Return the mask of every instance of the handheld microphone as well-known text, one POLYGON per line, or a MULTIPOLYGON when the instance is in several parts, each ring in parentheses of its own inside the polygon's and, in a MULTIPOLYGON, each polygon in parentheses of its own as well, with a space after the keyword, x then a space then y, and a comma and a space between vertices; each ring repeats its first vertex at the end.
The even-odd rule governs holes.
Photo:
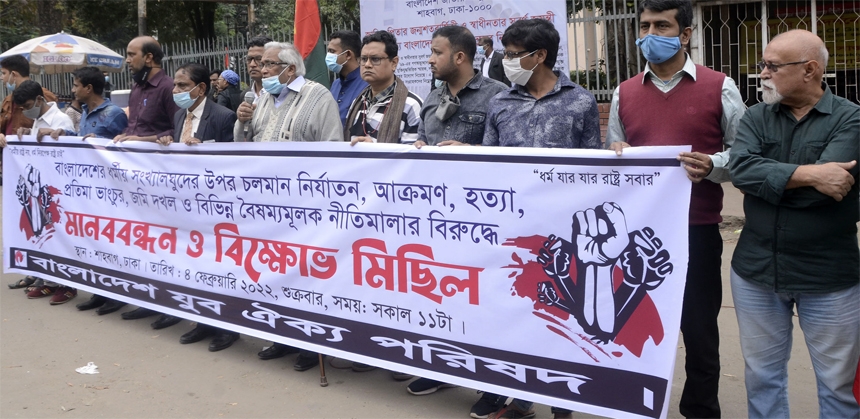
MULTIPOLYGON (((243 99, 245 103, 247 103, 252 106, 255 99, 255 95, 254 92, 249 90, 250 91, 246 92, 243 99)), ((250 120, 244 123, 243 131, 244 133, 245 139, 247 142, 247 135, 249 130, 249 126, 250 120)))

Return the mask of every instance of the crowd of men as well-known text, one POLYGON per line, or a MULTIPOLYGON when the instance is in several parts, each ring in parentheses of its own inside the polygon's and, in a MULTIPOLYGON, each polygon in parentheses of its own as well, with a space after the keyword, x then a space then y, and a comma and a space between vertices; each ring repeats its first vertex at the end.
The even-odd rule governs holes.
MULTIPOLYGON (((639 2, 639 47, 647 61, 643 72, 621 84, 613 93, 606 145, 620 156, 628 146, 692 145, 692 151, 677 156, 692 184, 689 224, 689 260, 681 321, 686 357, 686 377, 679 408, 684 417, 721 417, 718 395, 720 372, 718 316, 722 301, 720 216, 723 194, 720 183, 730 181, 745 194, 746 223, 732 258, 731 285, 740 330, 749 417, 788 417, 786 368, 791 346, 792 315, 797 315, 814 363, 821 417, 860 417, 860 408, 851 391, 860 357, 860 264, 856 224, 860 218, 857 159, 860 128, 860 106, 832 94, 822 78, 830 56, 822 40, 808 31, 794 30, 776 36, 765 48, 759 67, 764 102, 747 109, 733 80, 725 75, 694 63, 686 51, 692 35, 693 9, 689 0, 647 0, 639 2)), ((503 51, 495 50, 492 38, 477 39, 466 27, 446 26, 434 31, 428 63, 435 81, 434 89, 422 100, 396 74, 399 61, 397 39, 383 30, 362 37, 354 31, 335 31, 328 42, 326 64, 335 77, 331 90, 305 77, 305 64, 295 46, 262 36, 249 40, 245 60, 252 84, 240 92, 239 76, 231 70, 219 72, 191 62, 170 75, 162 70, 163 51, 155 39, 141 36, 128 43, 126 62, 134 77, 127 113, 103 96, 108 79, 94 66, 75 70, 73 93, 81 111, 77 124, 57 107, 55 95, 29 79, 29 63, 20 55, 1 60, 2 78, 11 94, 4 99, 0 116, 0 145, 6 146, 5 135, 94 136, 119 142, 147 141, 161 144, 246 141, 334 141, 414 144, 418 148, 430 146, 485 146, 596 149, 602 147, 597 106, 594 96, 555 68, 560 38, 552 23, 534 18, 510 24, 501 38, 503 51), (478 69, 472 66, 477 53, 482 57, 478 69)), ((526 418, 536 415, 531 402, 483 392, 470 411, 471 418, 526 418)), ((9 286, 25 289, 28 299, 50 297, 50 304, 62 304, 77 296, 73 288, 27 276, 9 286)), ((212 337, 209 351, 223 350, 240 338, 238 333, 200 324, 179 339, 184 345, 212 337)), ((257 354, 264 361, 299 352, 294 368, 300 372, 318 365, 319 355, 277 343, 257 354)), ((121 314, 126 321, 160 315, 151 327, 160 330, 182 320, 141 307, 121 314)), ((76 307, 103 315, 117 311, 126 304, 96 295, 76 307)), ((427 395, 452 385, 420 377, 406 386, 411 395, 427 395)), ((335 360, 332 364, 362 372, 373 366, 335 360)), ((554 418, 572 417, 569 410, 553 408, 554 418)), ((411 376, 392 371, 393 378, 403 381, 411 376)))

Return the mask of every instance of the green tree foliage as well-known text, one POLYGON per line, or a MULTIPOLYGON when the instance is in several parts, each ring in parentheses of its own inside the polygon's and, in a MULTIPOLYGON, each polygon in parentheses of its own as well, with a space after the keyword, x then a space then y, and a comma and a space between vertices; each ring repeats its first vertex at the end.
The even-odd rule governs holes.
MULTIPOLYGON (((295 9, 295 0, 255 0, 257 19, 255 26, 257 33, 292 32, 294 27, 295 9)), ((359 0, 318 0, 320 11, 321 24, 326 28, 333 30, 353 28, 357 31, 360 25, 359 0)))
POLYGON ((39 36, 39 29, 37 25, 37 6, 35 2, 30 2, 19 0, 0 0, 0 50, 7 50, 27 40, 39 36))

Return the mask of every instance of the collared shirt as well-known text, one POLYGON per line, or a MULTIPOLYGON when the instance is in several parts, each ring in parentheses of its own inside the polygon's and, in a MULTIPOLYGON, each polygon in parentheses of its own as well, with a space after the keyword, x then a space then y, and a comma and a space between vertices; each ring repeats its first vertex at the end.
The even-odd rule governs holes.
MULTIPOLYGON (((22 106, 13 104, 12 95, 10 92, 2 102, 2 108, 0 108, 0 127, 5 135, 16 135, 18 128, 31 128, 34 121, 22 115, 22 106)), ((56 102, 57 96, 43 87, 42 90, 44 99, 50 102, 56 102)))
POLYGON ((150 76, 143 85, 133 84, 129 98, 129 115, 128 126, 124 134, 136 136, 173 136, 173 117, 180 109, 173 100, 172 92, 173 88, 173 80, 162 70, 150 76))
POLYGON ((185 114, 186 118, 183 122, 182 127, 180 127, 180 130, 184 130, 184 124, 186 120, 189 113, 193 115, 192 122, 192 131, 191 129, 192 136, 197 132, 206 102, 207 99, 204 96, 204 98, 193 111, 187 110, 185 114))
POLYGON ((857 223, 860 218, 860 183, 856 166, 849 171, 856 182, 840 202, 810 187, 787 189, 788 182, 799 166, 857 160, 860 153, 858 137, 860 130, 860 106, 834 94, 823 84, 824 93, 818 103, 798 122, 789 108, 778 103, 770 105, 760 103, 747 110, 740 123, 729 166, 734 185, 744 192, 744 206, 746 221, 732 259, 732 267, 740 277, 778 292, 830 293, 854 286, 860 282, 860 254, 857 237, 857 223))
POLYGON ((102 103, 93 110, 89 112, 87 104, 82 104, 82 114, 78 132, 76 133, 69 131, 65 133, 71 135, 85 136, 91 134, 98 138, 112 139, 123 132, 126 128, 128 124, 128 117, 122 109, 115 105, 109 99, 105 99, 102 103))
POLYGON ((490 100, 483 146, 494 146, 554 148, 600 148, 601 143, 598 110, 596 100, 592 94, 580 86, 570 81, 568 76, 558 71, 552 71, 559 78, 552 90, 539 99, 534 98, 525 87, 515 84, 490 100))
POLYGON ((35 134, 40 129, 45 128, 49 128, 53 130, 59 129, 68 130, 74 130, 74 126, 70 117, 61 111, 60 111, 55 102, 48 102, 49 109, 43 114, 39 118, 35 119, 32 128, 31 133, 35 134))
POLYGON ((352 103, 358 96, 369 84, 360 77, 360 68, 357 68, 345 77, 337 77, 332 84, 331 89, 332 94, 338 105, 342 125, 346 124, 346 119, 352 103))
POLYGON ((437 109, 442 101, 442 97, 449 94, 447 83, 443 87, 432 90, 428 95, 420 112, 421 121, 418 128, 418 139, 430 145, 436 145, 443 140, 454 140, 473 145, 482 143, 485 129, 487 112, 490 99, 497 94, 509 88, 502 83, 483 76, 480 72, 476 72, 473 78, 458 92, 456 97, 460 104, 456 112, 443 122, 436 115, 437 109))
POLYGON ((291 82, 281 91, 277 97, 273 97, 274 101, 275 107, 276 108, 280 107, 285 100, 289 94, 289 91, 297 92, 298 94, 306 82, 306 80, 303 76, 299 76, 291 82))
MULTIPOLYGON (((256 84, 257 82, 252 80, 251 86, 249 87, 249 91, 251 91, 254 95, 254 100, 252 104, 256 105, 258 102, 263 93, 264 92, 262 88, 260 88, 259 93, 256 89, 256 84)), ((244 97, 243 95, 243 99, 244 101, 244 97)))
POLYGON ((489 70, 492 59, 492 54, 488 57, 484 57, 482 64, 482 75, 489 78, 489 70))
MULTIPOLYGON (((366 93, 360 96, 354 101, 353 106, 361 106, 356 116, 354 125, 349 130, 351 138, 363 136, 369 136, 375 140, 379 128, 393 98, 396 85, 396 81, 372 98, 372 89, 366 89, 366 93)), ((413 144, 418 138, 418 129, 420 121, 420 112, 422 105, 422 100, 410 90, 406 98, 400 124, 400 143, 413 144)))
MULTIPOLYGON (((727 76, 723 83, 721 101, 723 110, 720 123, 723 134, 723 143, 728 150, 710 155, 713 166, 711 173, 704 178, 718 184, 729 181, 728 163, 730 154, 729 150, 734 142, 739 122, 746 109, 739 91, 733 80, 727 76)), ((685 74, 696 80, 696 66, 687 54, 685 63, 682 69, 673 75, 669 81, 663 81, 651 70, 650 65, 646 63, 644 73, 649 77, 652 84, 665 93, 670 91, 679 84, 685 74)), ((619 112, 619 88, 615 88, 610 108, 610 115, 607 128, 606 145, 616 142, 627 142, 624 126, 620 119, 619 112)), ((654 121, 658 124, 666 121, 654 121)))

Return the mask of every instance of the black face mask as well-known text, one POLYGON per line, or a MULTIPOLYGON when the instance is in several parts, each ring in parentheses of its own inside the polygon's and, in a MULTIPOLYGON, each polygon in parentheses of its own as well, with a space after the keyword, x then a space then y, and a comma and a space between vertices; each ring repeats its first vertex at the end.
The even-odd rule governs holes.
POLYGON ((141 70, 133 74, 133 80, 136 84, 141 85, 145 84, 146 79, 152 68, 152 67, 148 66, 144 66, 141 70))

